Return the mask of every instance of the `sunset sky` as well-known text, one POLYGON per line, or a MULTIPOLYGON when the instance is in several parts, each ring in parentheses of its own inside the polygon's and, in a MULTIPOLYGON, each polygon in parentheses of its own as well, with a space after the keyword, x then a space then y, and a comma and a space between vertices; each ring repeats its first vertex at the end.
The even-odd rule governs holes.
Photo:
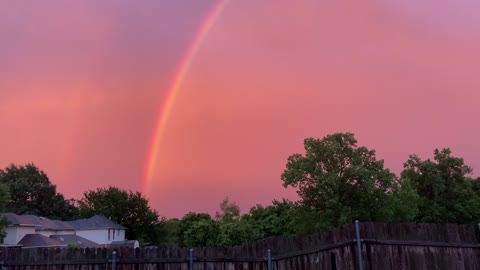
POLYGON ((80 198, 84 191, 112 185, 128 190, 141 191, 149 198, 151 206, 166 217, 180 217, 188 211, 214 212, 223 198, 227 196, 245 211, 257 203, 268 204, 274 199, 296 198, 294 190, 284 189, 280 178, 289 154, 303 151, 303 138, 321 137, 334 132, 354 132, 360 144, 375 149, 387 167, 398 173, 411 152, 430 159, 434 148, 449 147, 473 167, 475 176, 480 176, 480 128, 476 122, 480 112, 480 0, 386 0, 382 1, 256 0, 158 0, 16 1, 0 0, 0 167, 32 162, 45 171, 61 193, 68 198, 80 198))

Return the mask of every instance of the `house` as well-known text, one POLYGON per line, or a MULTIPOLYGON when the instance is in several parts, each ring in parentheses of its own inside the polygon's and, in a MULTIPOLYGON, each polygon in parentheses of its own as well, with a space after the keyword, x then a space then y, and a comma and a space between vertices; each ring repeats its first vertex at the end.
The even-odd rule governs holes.
POLYGON ((77 235, 93 241, 99 244, 106 245, 110 244, 114 241, 125 241, 125 232, 126 228, 123 226, 114 222, 102 215, 97 215, 87 219, 81 219, 73 221, 68 222, 74 229, 77 235))
POLYGON ((10 225, 5 229, 6 235, 3 241, 3 245, 20 245, 23 247, 64 247, 71 243, 81 247, 98 247, 111 245, 113 241, 125 241, 125 227, 112 221, 101 215, 97 215, 87 219, 82 219, 71 221, 67 221, 53 220, 33 215, 19 215, 12 213, 2 213, 0 215, 6 218, 10 221, 10 225))

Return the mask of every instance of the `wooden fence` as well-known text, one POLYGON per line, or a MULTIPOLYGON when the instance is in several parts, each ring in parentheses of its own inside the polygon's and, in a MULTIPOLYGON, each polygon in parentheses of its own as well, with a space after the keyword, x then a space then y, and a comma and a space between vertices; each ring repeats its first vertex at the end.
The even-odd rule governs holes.
MULTIPOLYGON (((167 247, 135 249, 122 248, 113 250, 105 249, 60 249, 34 248, 30 249, 12 248, 0 248, 0 265, 7 269, 20 270, 109 270, 113 267, 117 270, 191 270, 269 270, 268 250, 271 251, 271 270, 316 269, 332 270, 337 269, 358 269, 357 244, 354 225, 348 225, 325 232, 301 236, 281 237, 273 237, 234 247, 216 247, 194 248, 191 255, 189 248, 165 248, 167 247)), ((463 270, 480 269, 480 234, 478 225, 461 225, 366 223, 361 223, 360 227, 363 270, 406 269, 435 269, 446 270, 456 269, 463 270)))

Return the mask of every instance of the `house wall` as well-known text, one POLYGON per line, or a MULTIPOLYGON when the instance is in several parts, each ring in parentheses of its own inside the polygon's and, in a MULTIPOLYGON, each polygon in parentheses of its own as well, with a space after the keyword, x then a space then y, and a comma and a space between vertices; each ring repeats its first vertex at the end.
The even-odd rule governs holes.
POLYGON ((4 244, 11 245, 15 245, 27 234, 34 234, 35 232, 35 227, 31 226, 10 226, 5 229, 6 235, 5 239, 4 240, 4 244))
POLYGON ((125 230, 112 229, 108 229, 86 230, 80 230, 80 229, 76 231, 77 235, 85 238, 94 242, 98 244, 111 244, 112 241, 124 241, 125 239, 125 230))

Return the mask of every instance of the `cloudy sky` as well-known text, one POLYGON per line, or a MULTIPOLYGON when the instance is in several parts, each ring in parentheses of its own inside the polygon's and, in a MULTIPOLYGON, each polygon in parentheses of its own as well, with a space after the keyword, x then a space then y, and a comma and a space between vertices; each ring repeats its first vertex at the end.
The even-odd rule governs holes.
POLYGON ((274 198, 295 198, 295 191, 282 188, 280 177, 289 154, 302 151, 303 138, 321 137, 334 132, 354 132, 360 144, 377 150, 378 157, 384 159, 387 167, 398 173, 409 154, 416 153, 425 158, 431 157, 434 148, 449 147, 480 173, 480 129, 476 123, 480 110, 480 27, 480 2, 472 0, 413 1, 397 0, 292 1, 286 0, 231 0, 225 3, 200 44, 195 42, 212 13, 222 2, 211 0, 160 0, 14 1, 0 0, 0 169, 10 164, 34 163, 46 172, 59 191, 69 198, 80 198, 84 191, 110 185, 142 192, 149 198, 152 207, 168 217, 180 217, 188 211, 214 212, 223 198, 228 196, 246 211, 256 203, 268 204, 274 198), (173 101, 159 143, 152 149, 158 123, 186 54, 194 44, 198 47, 173 101), (152 150, 157 155, 148 180, 144 175, 152 150))

